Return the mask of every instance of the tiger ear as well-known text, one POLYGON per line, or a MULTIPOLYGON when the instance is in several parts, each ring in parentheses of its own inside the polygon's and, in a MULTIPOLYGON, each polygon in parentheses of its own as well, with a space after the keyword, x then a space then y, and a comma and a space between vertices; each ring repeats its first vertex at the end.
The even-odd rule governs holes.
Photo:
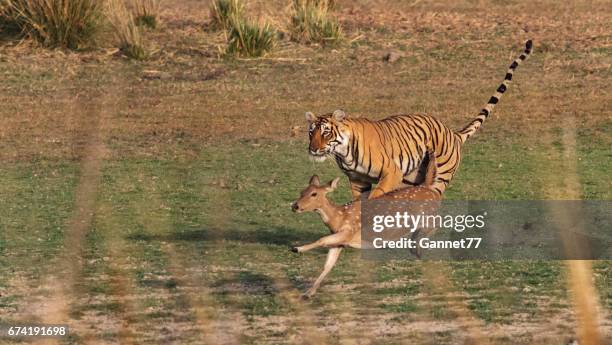
POLYGON ((312 185, 316 186, 320 186, 320 182, 319 177, 315 174, 316 175, 312 175, 312 177, 310 179, 309 184, 312 185))
POLYGON ((332 116, 335 121, 341 121, 347 117, 346 113, 343 111, 338 109, 333 112, 332 116))
POLYGON ((310 112, 306 112, 305 115, 306 120, 308 123, 312 123, 316 121, 316 117, 313 113, 309 111, 310 112))

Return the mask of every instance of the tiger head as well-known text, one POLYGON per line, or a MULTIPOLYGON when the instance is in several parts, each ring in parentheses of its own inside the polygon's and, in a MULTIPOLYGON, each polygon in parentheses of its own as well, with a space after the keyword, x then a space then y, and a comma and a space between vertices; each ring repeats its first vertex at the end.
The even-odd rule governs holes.
POLYGON ((314 115, 311 111, 305 114, 309 127, 309 153, 311 158, 316 161, 322 162, 329 156, 346 152, 349 136, 348 128, 343 122, 347 115, 341 110, 337 110, 332 113, 319 116, 314 115))

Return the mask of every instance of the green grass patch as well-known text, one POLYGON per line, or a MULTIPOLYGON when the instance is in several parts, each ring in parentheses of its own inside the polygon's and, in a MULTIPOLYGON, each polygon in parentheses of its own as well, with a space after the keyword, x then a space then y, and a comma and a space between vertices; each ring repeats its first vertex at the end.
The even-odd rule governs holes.
POLYGON ((595 282, 597 287, 600 294, 600 298, 603 306, 609 308, 607 309, 612 309, 612 261, 608 260, 602 260, 594 263, 593 269, 595 276, 595 282))
POLYGON ((453 279, 458 287, 469 295, 468 306, 482 319, 489 322, 511 322, 515 314, 524 313, 533 316, 546 314, 545 310, 532 302, 539 297, 544 296, 548 299, 564 299, 566 294, 565 283, 562 272, 562 264, 558 262, 520 261, 494 262, 466 262, 452 262, 453 279))
POLYGON ((582 128, 578 130, 577 139, 578 170, 580 182, 583 190, 583 198, 594 200, 612 200, 612 190, 610 189, 609 172, 612 171, 612 152, 610 148, 612 141, 610 134, 612 131, 612 121, 608 121, 595 128, 582 128))
POLYGON ((230 24, 231 18, 235 17, 236 18, 242 17, 244 13, 244 4, 239 0, 213 0, 210 7, 210 16, 211 20, 210 25, 211 28, 217 30, 229 28, 230 24))
MULTIPOLYGON (((290 246, 309 242, 329 233, 315 213, 294 214, 289 207, 315 172, 324 182, 342 175, 334 162, 316 163, 309 162, 303 142, 258 142, 244 141, 230 146, 208 146, 194 159, 136 159, 107 161, 102 175, 93 227, 87 235, 85 277, 117 274, 104 261, 111 238, 123 242, 130 267, 127 271, 135 281, 137 293, 143 297, 136 303, 139 313, 134 322, 144 323, 183 318, 175 312, 189 308, 176 279, 168 271, 169 260, 163 246, 169 243, 189 257, 187 267, 196 269, 202 285, 213 288, 214 300, 228 311, 242 314, 248 322, 254 324, 256 319, 289 314, 293 309, 280 295, 273 276, 282 273, 299 292, 307 289, 323 267, 325 250, 318 250, 302 255, 288 252, 290 246)), ((73 190, 78 172, 73 164, 37 162, 6 167, 0 174, 2 193, 11 197, 3 201, 0 237, 3 249, 0 260, 17 265, 17 258, 27 258, 33 267, 41 263, 31 257, 52 257, 62 242, 62 228, 73 207, 73 190), (42 234, 48 234, 49 241, 37 241, 42 234)), ((507 323, 519 314, 535 318, 550 315, 564 306, 567 295, 562 264, 546 262, 452 262, 453 280, 458 290, 468 295, 468 305, 478 317, 489 322, 507 323)), ((367 265, 359 259, 359 251, 347 249, 311 304, 320 313, 338 313, 338 308, 348 303, 362 305, 354 314, 394 312, 420 314, 427 310, 428 316, 438 319, 451 319, 454 315, 440 305, 445 301, 432 299, 432 308, 421 306, 414 296, 423 295, 421 263, 399 261, 371 265, 374 273, 367 278, 387 286, 364 285, 362 272, 367 265), (356 284, 345 296, 326 293, 326 287, 340 284, 356 284)), ((474 142, 465 153, 461 169, 448 192, 448 198, 507 199, 537 198, 539 180, 521 178, 534 174, 539 166, 526 159, 539 156, 516 141, 510 141, 508 150, 500 150, 499 145, 474 142)), ((580 176, 601 186, 598 172, 601 156, 588 145, 579 149, 587 154, 581 162, 580 176)), ((611 302, 609 263, 595 265, 596 281, 603 304, 609 306, 611 302)), ((113 295, 109 280, 102 280, 88 287, 87 293, 101 297, 113 295)), ((330 195, 339 204, 351 200, 347 180, 343 176, 339 190, 330 195)), ((118 309, 101 304, 93 311, 115 313, 118 309)), ((11 308, 17 301, 2 297, 3 308, 11 308)))
POLYGON ((517 139, 513 140, 508 139, 502 144, 497 145, 489 141, 477 140, 480 138, 475 138, 474 142, 470 142, 464 147, 461 165, 445 194, 445 199, 454 200, 536 200, 540 198, 539 189, 541 181, 545 177, 536 173, 538 158, 537 152, 532 151, 517 139), (522 178, 528 174, 531 178, 522 178))
MULTIPOLYGON (((63 241, 63 234, 67 220, 72 213, 74 202, 74 188, 76 187, 78 170, 73 163, 40 161, 31 163, 21 163, 11 166, 5 166, 0 172, 0 204, 0 264, 0 273, 10 267, 15 271, 36 276, 44 269, 49 260, 58 252, 63 241)), ((8 274, 0 274, 0 285, 4 278, 8 274)))
POLYGON ((258 316, 267 316, 279 314, 286 307, 278 295, 278 292, 271 278, 263 274, 247 271, 241 271, 230 277, 217 280, 213 286, 216 288, 216 296, 219 301, 226 306, 239 309, 248 319, 258 316))
MULTIPOLYGON (((170 228, 153 235, 149 231, 139 239, 145 241, 173 241, 185 249, 215 257, 215 264, 234 270, 249 262, 258 262, 261 251, 270 251, 276 261, 287 266, 285 273, 297 288, 305 290, 320 271, 324 260, 322 250, 297 257, 288 252, 289 246, 314 240, 328 233, 317 214, 293 214, 288 207, 306 185, 310 175, 316 172, 324 181, 342 175, 332 161, 321 164, 310 163, 305 155, 294 154, 303 151, 303 143, 262 143, 254 146, 249 141, 230 147, 213 147, 205 149, 197 159, 186 161, 122 161, 117 174, 134 176, 143 171, 140 183, 129 184, 114 200, 133 199, 134 194, 146 193, 142 185, 153 184, 170 214, 170 228)), ((530 300, 539 296, 563 299, 565 292, 564 281, 558 264, 545 262, 475 263, 465 262, 453 264, 454 278, 461 290, 470 295, 469 305, 479 317, 492 322, 507 322, 517 313, 538 314, 538 307, 530 300)), ((531 174, 538 167, 525 157, 538 157, 535 153, 515 142, 510 150, 499 151, 495 145, 472 145, 473 149, 467 152, 460 171, 449 192, 449 199, 475 194, 474 198, 489 199, 537 199, 538 181, 523 181, 515 186, 510 181, 516 181, 516 177, 531 174), (496 175, 483 173, 498 168, 496 175), (483 184, 494 186, 482 189, 483 184)), ((235 284, 245 291, 250 287, 249 279, 235 277, 230 281, 224 281, 225 274, 214 275, 218 285, 217 299, 224 305, 236 307, 247 316, 273 315, 279 312, 279 304, 264 287, 248 299, 237 295, 230 287, 235 284)), ((325 283, 360 283, 360 277, 355 270, 356 251, 347 250, 325 283)), ((376 269, 376 280, 381 282, 420 277, 419 264, 410 269, 401 265, 379 265, 376 269)), ((395 296, 402 295, 408 298, 418 293, 420 286, 408 283, 404 286, 364 291, 360 295, 395 296)), ((350 200, 348 188, 341 188, 332 196, 338 203, 350 200)), ((433 308, 432 313, 444 317, 444 310, 433 308)), ((397 308, 411 308, 401 302, 397 308)), ((319 296, 320 300, 325 301, 327 296, 319 296)), ((381 308, 395 308, 384 304, 381 308)), ((341 186, 347 186, 344 178, 341 186)), ((595 169, 590 166, 584 170, 595 169)))
POLYGON ((255 57, 261 57, 273 50, 276 45, 276 30, 269 23, 262 21, 257 22, 243 17, 234 16, 230 18, 228 25, 226 54, 232 56, 255 57))
POLYGON ((384 311, 394 313, 402 313, 400 314, 408 313, 412 313, 416 312, 419 308, 418 307, 414 302, 408 301, 403 301, 403 302, 396 304, 382 304, 381 307, 384 311))

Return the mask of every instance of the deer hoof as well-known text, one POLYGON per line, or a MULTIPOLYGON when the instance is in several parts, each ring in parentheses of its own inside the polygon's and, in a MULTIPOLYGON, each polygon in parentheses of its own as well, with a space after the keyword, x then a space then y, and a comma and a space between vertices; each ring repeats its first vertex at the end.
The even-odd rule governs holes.
POLYGON ((299 253, 299 249, 296 247, 291 247, 291 251, 295 253, 299 253))

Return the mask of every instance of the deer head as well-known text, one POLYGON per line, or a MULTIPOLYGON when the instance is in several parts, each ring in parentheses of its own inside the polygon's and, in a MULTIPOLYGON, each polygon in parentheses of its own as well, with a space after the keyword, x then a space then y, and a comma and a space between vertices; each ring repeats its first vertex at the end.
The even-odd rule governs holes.
POLYGON ((341 178, 336 178, 328 183, 323 185, 320 184, 319 176, 313 175, 310 180, 308 186, 300 193, 300 197, 291 205, 292 211, 300 213, 307 211, 313 211, 320 208, 329 203, 327 199, 326 194, 335 190, 340 179, 341 178))

